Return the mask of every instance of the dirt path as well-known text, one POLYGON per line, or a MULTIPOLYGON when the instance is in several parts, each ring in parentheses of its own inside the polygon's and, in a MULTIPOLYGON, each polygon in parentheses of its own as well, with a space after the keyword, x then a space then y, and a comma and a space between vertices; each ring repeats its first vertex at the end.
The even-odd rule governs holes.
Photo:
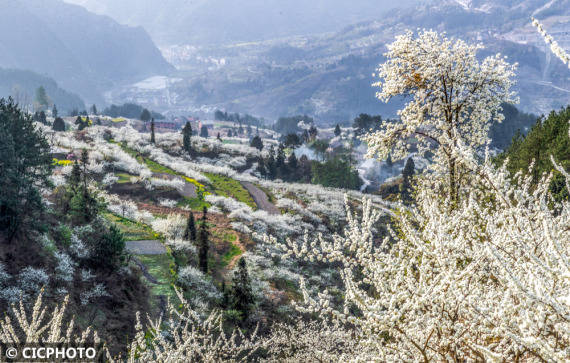
POLYGON ((176 179, 177 179, 181 180, 184 184, 183 190, 178 192, 184 197, 191 198, 197 198, 196 187, 194 184, 188 182, 183 178, 177 175, 174 175, 166 173, 153 173, 153 177, 171 180, 176 179))
POLYGON ((160 241, 156 240, 141 240, 137 241, 126 241, 125 246, 126 250, 133 254, 146 255, 155 255, 164 254, 167 252, 165 247, 160 241))
POLYGON ((250 194, 254 200, 259 209, 263 210, 273 215, 280 214, 280 212, 278 208, 270 202, 265 192, 253 184, 249 182, 241 182, 242 186, 247 189, 250 194))

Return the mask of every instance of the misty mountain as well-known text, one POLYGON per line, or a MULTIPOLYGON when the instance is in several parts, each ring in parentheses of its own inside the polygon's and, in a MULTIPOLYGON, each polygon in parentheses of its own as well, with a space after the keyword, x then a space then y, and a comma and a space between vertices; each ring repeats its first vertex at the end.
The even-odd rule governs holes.
POLYGON ((5 35, 0 38, 0 67, 24 69, 46 75, 58 81, 62 87, 82 95, 87 100, 99 103, 102 99, 101 94, 109 88, 122 82, 133 81, 157 74, 163 74, 172 70, 143 28, 134 28, 122 25, 108 17, 93 14, 81 7, 65 3, 58 0, 3 0, 0 15, 0 32, 5 35))
POLYGON ((33 103, 36 91, 40 86, 44 87, 49 98, 57 107, 61 114, 65 114, 74 109, 81 110, 86 110, 85 105, 82 99, 76 94, 67 91, 59 87, 57 83, 52 79, 30 71, 0 68, 0 98, 6 98, 10 96, 19 104, 24 107, 33 103))
MULTIPOLYGON (((394 116, 401 103, 397 100, 386 105, 375 98, 376 89, 371 87, 376 66, 384 60, 385 45, 393 41, 395 36, 408 29, 429 28, 447 32, 451 37, 458 37, 472 43, 483 43, 486 48, 479 53, 481 57, 497 53, 507 55, 510 62, 519 62, 516 88, 521 98, 520 110, 537 114, 545 113, 570 103, 570 82, 566 66, 552 55, 541 37, 530 24, 530 16, 537 16, 564 47, 570 48, 570 2, 566 0, 555 2, 529 0, 525 1, 506 1, 499 4, 493 1, 440 1, 392 11, 385 16, 376 20, 349 25, 334 34, 286 38, 238 45, 191 47, 176 46, 163 49, 168 60, 189 74, 170 88, 169 100, 176 100, 168 108, 178 107, 191 112, 221 108, 273 118, 285 115, 309 114, 324 122, 348 120, 361 112, 394 116)), ((141 95, 131 88, 114 91, 114 95, 122 100, 128 100, 141 95)))
POLYGON ((389 9, 399 6, 404 6, 417 2, 417 0, 402 0, 398 2, 383 0, 354 0, 350 1, 340 0, 247 0, 243 1, 227 0, 110 0, 65 0, 82 5, 94 12, 110 16, 122 23, 135 26, 143 26, 159 45, 186 44, 198 45, 221 44, 266 40, 276 38, 336 31, 349 24, 380 17, 389 9))

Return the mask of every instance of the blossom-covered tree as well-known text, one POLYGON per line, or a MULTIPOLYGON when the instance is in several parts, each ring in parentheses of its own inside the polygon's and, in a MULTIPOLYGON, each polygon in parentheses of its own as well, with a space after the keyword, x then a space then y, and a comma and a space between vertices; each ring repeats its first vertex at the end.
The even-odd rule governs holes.
POLYGON ((402 122, 385 122, 380 130, 362 137, 368 144, 368 157, 376 156, 383 161, 390 153, 396 160, 405 158, 412 148, 411 138, 416 138, 418 151, 423 154, 428 151, 434 151, 439 171, 448 175, 448 193, 455 204, 458 199, 458 190, 462 175, 461 166, 452 151, 460 141, 473 148, 487 144, 489 127, 492 122, 501 122, 504 117, 501 113, 501 102, 513 103, 517 100, 511 89, 516 65, 510 65, 498 54, 479 62, 475 54, 482 45, 469 45, 461 40, 450 39, 434 31, 421 31, 417 37, 409 30, 388 46, 387 61, 376 69, 381 80, 374 85, 381 89, 375 96, 385 102, 396 96, 408 96, 412 99, 398 113, 402 122))

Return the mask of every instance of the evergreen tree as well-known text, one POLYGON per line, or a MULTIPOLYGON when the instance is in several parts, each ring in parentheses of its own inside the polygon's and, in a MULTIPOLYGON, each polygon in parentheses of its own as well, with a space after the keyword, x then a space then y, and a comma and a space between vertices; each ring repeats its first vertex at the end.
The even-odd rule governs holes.
MULTIPOLYGON (((56 106, 54 103, 52 110, 52 116, 53 118, 57 118, 58 116, 58 111, 56 106)), ((45 116, 45 113, 44 114, 45 116)))
POLYGON ((414 174, 415 170, 415 165, 412 157, 409 157, 406 162, 403 171, 402 170, 403 181, 400 187, 400 192, 402 201, 406 204, 410 203, 412 199, 412 178, 414 174))
POLYGON ((206 125, 202 125, 200 132, 200 137, 207 138, 208 138, 209 134, 208 133, 208 129, 206 125))
POLYGON ((91 251, 90 257, 93 267, 105 270, 112 270, 117 266, 124 261, 125 237, 115 225, 111 225, 107 233, 103 234, 99 240, 89 246, 91 251))
POLYGON ((252 127, 251 129, 251 125, 248 124, 247 127, 247 136, 251 136, 253 132, 252 127))
POLYGON ((241 135, 243 135, 244 132, 241 122, 239 122, 238 134, 241 135))
POLYGON ((222 142, 222 140, 219 131, 217 134, 217 140, 221 142, 222 142))
POLYGON ((91 107, 91 112, 93 115, 97 115, 98 113, 97 108, 95 104, 94 103, 91 107))
POLYGON ((255 302, 253 292, 245 258, 241 257, 238 263, 238 268, 232 280, 232 307, 241 313, 243 321, 247 321, 255 302))
POLYGON ((298 164, 298 160, 295 154, 295 152, 291 152, 287 160, 287 165, 290 171, 293 173, 297 170, 298 164))
POLYGON ((229 292, 226 286, 225 280, 222 280, 221 291, 222 289, 222 300, 221 304, 222 308, 227 309, 230 305, 231 301, 230 290, 229 292))
POLYGON ((267 175, 267 168, 266 170, 264 159, 261 157, 259 157, 258 160, 258 164, 256 170, 261 176, 265 178, 267 175))
POLYGON ((261 151, 263 148, 264 147, 262 139, 258 136, 257 135, 253 137, 250 143, 250 147, 254 147, 261 151))
POLYGON ((200 269, 204 274, 208 274, 208 261, 209 239, 209 233, 207 225, 207 208, 205 205, 203 208, 203 215, 201 219, 201 223, 199 233, 199 265, 200 269))
POLYGON ((47 119, 46 115, 44 111, 40 111, 38 115, 38 122, 43 123, 41 124, 47 125, 47 119))
POLYGON ((52 128, 55 131, 65 131, 65 124, 64 120, 60 117, 57 117, 54 121, 52 128))
POLYGON ((337 137, 341 135, 341 129, 339 125, 340 124, 337 124, 334 131, 335 136, 337 136, 337 137))
POLYGON ((270 149, 269 154, 267 161, 267 169, 268 175, 270 179, 273 179, 277 177, 277 169, 275 157, 275 150, 273 144, 270 149))
POLYGON ((191 142, 192 130, 191 123, 187 122, 184 127, 182 131, 183 133, 183 148, 186 152, 190 153, 191 151, 191 142))
POLYGON ((233 130, 229 129, 227 135, 228 137, 232 137, 233 136, 232 131, 233 130))
POLYGON ((146 122, 147 122, 152 119, 151 118, 152 116, 149 110, 145 108, 140 115, 140 120, 146 122))
POLYGON ((151 121, 151 137, 150 142, 154 144, 155 144, 155 127, 154 118, 152 118, 151 121))
POLYGON ((68 192, 69 206, 65 208, 69 213, 74 224, 79 224, 88 223, 95 219, 99 211, 100 206, 95 194, 88 189, 88 174, 87 170, 88 158, 88 154, 87 150, 83 149, 81 154, 80 163, 75 162, 70 176, 68 180, 69 186, 68 192))
POLYGON ((7 232, 8 242, 12 239, 22 226, 35 220, 44 207, 39 189, 50 185, 49 177, 52 171, 53 163, 49 144, 40 130, 36 128, 30 116, 20 110, 10 97, 7 101, 0 98, 0 229, 7 232))
POLYGON ((196 240, 196 233, 195 220, 193 212, 190 212, 189 216, 187 220, 187 224, 185 229, 184 238, 194 241, 196 240))
POLYGON ((284 145, 281 142, 278 147, 276 158, 276 167, 279 173, 287 172, 285 170, 286 165, 285 164, 286 155, 285 157, 284 145))

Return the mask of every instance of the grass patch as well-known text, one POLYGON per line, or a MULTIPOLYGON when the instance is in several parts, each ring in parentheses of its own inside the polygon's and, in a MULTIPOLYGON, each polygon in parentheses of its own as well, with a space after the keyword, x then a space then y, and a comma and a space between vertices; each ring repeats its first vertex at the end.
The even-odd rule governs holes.
POLYGON ((152 295, 164 295, 171 298, 171 299, 177 297, 172 287, 173 279, 173 275, 172 271, 175 265, 173 257, 168 254, 164 254, 160 255, 136 255, 136 258, 140 260, 146 267, 149 274, 153 276, 160 284, 151 284, 145 277, 144 279, 150 288, 152 295))
POLYGON ((209 209, 211 206, 211 204, 202 199, 198 198, 200 197, 194 198, 189 198, 185 197, 177 203, 178 208, 179 207, 188 207, 193 210, 197 211, 201 211, 205 205, 209 209))
POLYGON ((223 265, 227 266, 235 256, 238 256, 242 254, 242 252, 240 248, 236 245, 230 242, 230 246, 229 251, 225 253, 222 257, 223 265))
POLYGON ((119 178, 117 182, 119 184, 129 183, 131 182, 131 178, 136 176, 131 174, 125 173, 116 173, 115 175, 119 178))
POLYGON ((149 226, 139 222, 133 221, 129 219, 116 215, 110 212, 101 213, 105 219, 116 225, 123 234, 127 241, 148 240, 160 239, 160 235, 154 232, 149 226))
POLYGON ((240 183, 240 182, 229 177, 221 175, 209 173, 203 173, 210 179, 211 183, 210 185, 212 193, 219 195, 227 197, 232 197, 237 200, 246 204, 256 211, 257 206, 249 193, 240 183))

